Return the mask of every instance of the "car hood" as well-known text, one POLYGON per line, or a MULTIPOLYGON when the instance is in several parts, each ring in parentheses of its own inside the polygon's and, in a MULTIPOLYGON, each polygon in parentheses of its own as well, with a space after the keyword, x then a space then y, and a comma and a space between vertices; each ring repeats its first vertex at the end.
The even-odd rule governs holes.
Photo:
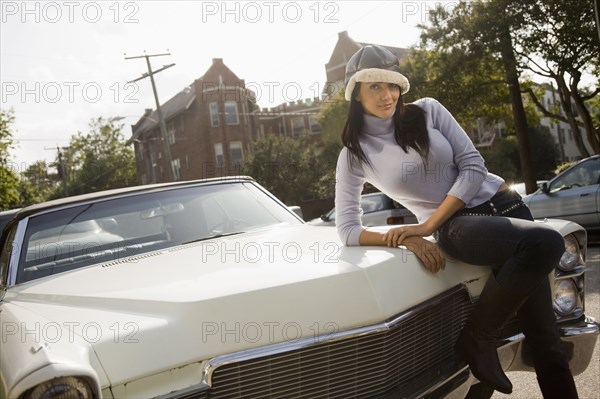
POLYGON ((401 248, 342 247, 334 227, 318 227, 302 225, 280 227, 195 243, 64 273, 8 289, 3 306, 9 306, 16 321, 20 312, 40 315, 39 319, 62 329, 59 343, 53 328, 51 337, 45 336, 43 325, 39 327, 42 344, 49 348, 71 339, 70 344, 91 346, 111 384, 120 384, 162 371, 212 358, 216 356, 303 337, 322 335, 383 321, 449 288, 461 283, 476 291, 480 290, 488 270, 449 261, 445 271, 435 274, 426 272, 412 253, 401 248))

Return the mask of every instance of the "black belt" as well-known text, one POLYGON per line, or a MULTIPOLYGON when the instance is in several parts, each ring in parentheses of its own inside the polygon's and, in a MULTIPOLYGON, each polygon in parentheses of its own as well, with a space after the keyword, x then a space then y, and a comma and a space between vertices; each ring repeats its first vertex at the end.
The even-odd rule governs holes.
POLYGON ((481 204, 474 207, 461 209, 456 214, 456 216, 503 216, 527 205, 522 201, 522 197, 518 193, 513 190, 508 189, 497 193, 489 200, 481 204))

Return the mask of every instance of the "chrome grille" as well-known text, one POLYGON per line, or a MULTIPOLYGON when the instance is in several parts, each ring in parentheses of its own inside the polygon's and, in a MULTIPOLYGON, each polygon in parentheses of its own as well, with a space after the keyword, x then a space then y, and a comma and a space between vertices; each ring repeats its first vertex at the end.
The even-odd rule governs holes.
POLYGON ((237 361, 213 359, 208 378, 211 387, 208 392, 208 399, 253 398, 282 398, 381 398, 392 392, 399 397, 411 397, 454 373, 463 366, 455 356, 453 348, 459 333, 473 305, 465 288, 458 286, 384 323, 360 329, 357 333, 342 334, 332 340, 289 350, 281 349, 275 351, 264 348, 262 356, 260 347, 252 358, 237 361))

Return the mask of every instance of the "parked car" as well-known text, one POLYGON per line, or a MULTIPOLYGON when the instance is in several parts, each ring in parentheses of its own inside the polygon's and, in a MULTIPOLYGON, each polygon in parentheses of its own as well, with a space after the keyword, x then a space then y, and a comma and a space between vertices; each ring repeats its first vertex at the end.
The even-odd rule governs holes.
MULTIPOLYGON (((405 224, 417 223, 417 219, 415 215, 403 206, 379 191, 378 193, 365 194, 361 196, 361 202, 360 206, 363 211, 362 220, 363 226, 367 227, 384 225, 405 224)), ((327 226, 335 225, 335 207, 331 210, 319 218, 307 222, 312 225, 327 226)))
MULTIPOLYGON (((431 275, 406 248, 341 246, 335 227, 316 227, 307 224, 251 178, 238 177, 134 187, 63 199, 23 208, 9 221, 0 238, 0 397, 21 399, 70 397, 79 398, 233 398, 316 397, 373 398, 462 396, 476 380, 454 351, 455 341, 491 270, 448 259, 445 270, 431 275)), ((545 222, 565 236, 567 252, 551 276, 554 307, 564 341, 568 342, 570 366, 576 375, 588 367, 600 326, 584 314, 586 231, 573 222, 552 220, 545 222)), ((507 326, 498 345, 505 370, 533 370, 523 349, 523 335, 515 322, 507 326)))
MULTIPOLYGON (((520 182, 518 183, 514 183, 510 185, 510 189, 514 190, 522 196, 526 196, 526 189, 525 184, 524 182, 520 182)), ((540 188, 542 184, 546 182, 548 180, 537 180, 536 182, 538 189, 540 188)))
POLYGON ((524 197, 524 201, 528 204, 535 218, 558 218, 572 221, 581 225, 589 231, 600 231, 600 155, 596 155, 580 161, 547 182, 542 184, 539 190, 534 193, 524 197))

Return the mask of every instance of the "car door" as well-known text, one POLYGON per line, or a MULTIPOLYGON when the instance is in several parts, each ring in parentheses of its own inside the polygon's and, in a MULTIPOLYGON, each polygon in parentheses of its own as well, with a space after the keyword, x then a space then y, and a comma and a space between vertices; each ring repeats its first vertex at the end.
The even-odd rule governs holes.
POLYGON ((599 214, 600 202, 600 157, 594 157, 578 163, 547 183, 547 191, 540 190, 530 197, 528 203, 535 218, 559 218, 573 221, 589 229, 595 229, 600 228, 600 218, 599 214))

